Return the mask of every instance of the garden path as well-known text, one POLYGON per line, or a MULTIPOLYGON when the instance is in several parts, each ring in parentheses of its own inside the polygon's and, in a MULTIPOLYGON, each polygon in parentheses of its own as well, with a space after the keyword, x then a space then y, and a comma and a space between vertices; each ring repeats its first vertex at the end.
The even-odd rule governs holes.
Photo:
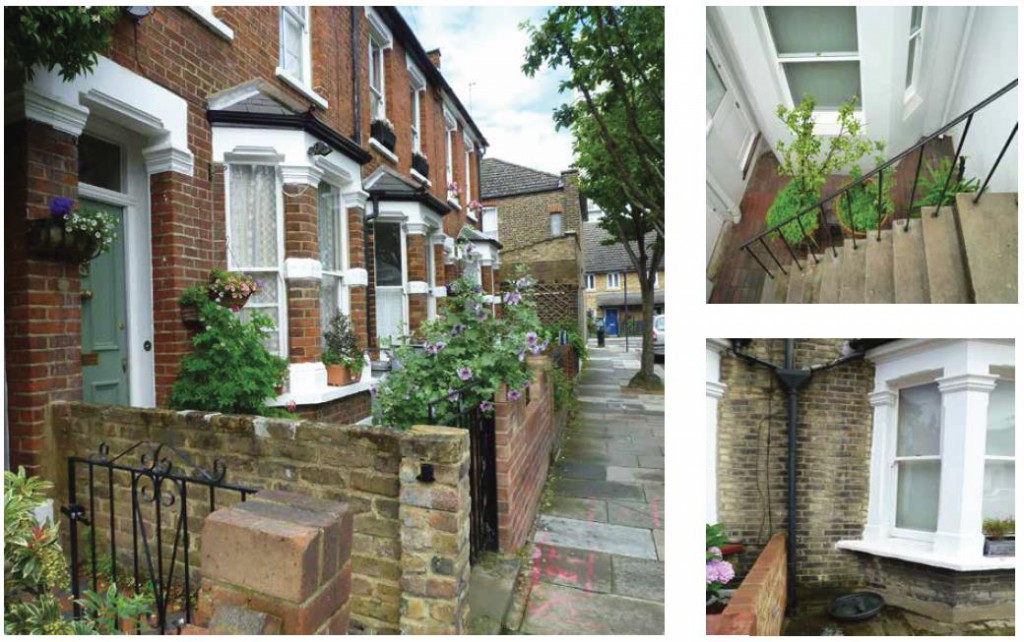
POLYGON ((636 394, 622 389, 639 368, 639 352, 626 352, 618 341, 600 349, 591 343, 589 360, 581 376, 578 392, 580 415, 568 429, 560 459, 551 469, 533 540, 532 553, 521 572, 521 589, 506 624, 514 632, 534 634, 585 633, 630 634, 662 634, 664 623, 664 395, 636 394))

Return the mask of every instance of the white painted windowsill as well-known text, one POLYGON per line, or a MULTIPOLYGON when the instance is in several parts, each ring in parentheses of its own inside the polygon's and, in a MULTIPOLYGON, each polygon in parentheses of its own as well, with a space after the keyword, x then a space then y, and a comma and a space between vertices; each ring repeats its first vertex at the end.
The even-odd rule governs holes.
POLYGON ((311 100, 315 104, 323 109, 327 109, 329 105, 327 100, 318 94, 302 81, 296 77, 291 72, 279 66, 276 70, 276 76, 311 100))
POLYGON ((371 137, 369 140, 369 145, 378 151, 391 161, 397 164, 398 162, 398 157, 382 143, 375 138, 371 137))
POLYGON ((859 552, 957 571, 970 571, 1016 569, 1015 557, 984 557, 979 550, 977 558, 952 558, 935 555, 930 549, 930 543, 905 540, 890 539, 881 541, 845 540, 836 543, 836 549, 859 552))
POLYGON ((428 178, 424 176, 414 169, 410 169, 410 174, 419 181, 424 184, 431 188, 432 183, 428 178))
POLYGON ((186 6, 185 9, 212 31, 223 38, 229 41, 233 41, 233 30, 223 22, 215 17, 212 13, 212 7, 204 6, 186 6))
MULTIPOLYGON (((814 135, 829 136, 835 136, 839 134, 841 130, 841 126, 838 120, 839 116, 838 111, 815 111, 813 115, 815 123, 814 130, 814 135)), ((855 111, 853 114, 854 119, 862 125, 865 124, 864 111, 855 111)))
POLYGON ((362 380, 347 386, 327 386, 317 389, 307 389, 299 391, 290 391, 276 398, 267 400, 267 407, 283 407, 293 401, 297 406, 315 405, 325 403, 367 391, 378 382, 364 373, 362 380))

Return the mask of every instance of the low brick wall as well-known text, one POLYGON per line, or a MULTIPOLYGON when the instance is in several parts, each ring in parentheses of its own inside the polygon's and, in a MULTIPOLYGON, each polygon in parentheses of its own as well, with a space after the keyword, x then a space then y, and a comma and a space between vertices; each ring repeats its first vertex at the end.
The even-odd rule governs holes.
POLYGON ((557 430, 555 423, 551 385, 546 369, 551 364, 548 356, 529 356, 528 361, 533 371, 533 378, 528 395, 513 402, 508 401, 504 389, 496 397, 496 432, 499 544, 501 552, 513 552, 524 544, 536 514, 546 477, 557 430))
POLYGON ((706 634, 755 635, 780 635, 785 614, 786 598, 786 563, 785 534, 778 533, 772 537, 743 581, 733 595, 724 611, 720 615, 706 616, 706 634))
MULTIPOLYGON (((469 570, 469 437, 463 429, 418 426, 404 433, 391 429, 203 413, 60 402, 51 405, 53 443, 63 445, 60 462, 68 455, 95 456, 101 443, 107 443, 111 457, 140 441, 171 444, 199 466, 212 470, 215 458, 227 465, 227 482, 266 490, 284 490, 316 498, 347 502, 353 514, 351 629, 352 633, 461 632, 468 612, 467 590, 469 570), (436 481, 428 484, 415 480, 421 463, 433 463, 436 481)), ((132 551, 131 495, 127 472, 115 474, 114 506, 118 549, 132 551)), ((111 506, 105 472, 95 480, 96 502, 92 516, 99 538, 106 538, 111 506)), ((188 504, 192 551, 199 552, 202 522, 209 510, 206 498, 189 496, 188 504)), ((88 479, 86 467, 78 467, 78 502, 87 497, 88 479)), ((238 501, 238 494, 217 492, 217 507, 238 501)), ((65 501, 67 479, 57 479, 56 496, 65 501)), ((165 548, 174 537, 169 527, 164 533, 165 548)))
POLYGON ((860 553, 854 553, 864 569, 867 588, 882 595, 888 604, 923 615, 942 622, 959 623, 986 620, 1014 619, 1015 609, 1015 571, 1011 569, 967 572, 962 572, 860 553))

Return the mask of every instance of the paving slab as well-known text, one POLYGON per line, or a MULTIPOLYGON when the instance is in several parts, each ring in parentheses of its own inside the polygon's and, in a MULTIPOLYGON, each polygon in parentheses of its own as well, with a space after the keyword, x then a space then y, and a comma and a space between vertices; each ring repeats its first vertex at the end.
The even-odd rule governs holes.
POLYGON ((659 635, 664 633, 664 604, 620 596, 588 592, 572 588, 540 583, 531 592, 526 614, 521 632, 529 634, 648 634, 659 635))
POLYGON ((602 464, 589 463, 574 461, 560 461, 552 468, 553 474, 562 478, 606 481, 608 468, 602 464))
POLYGON ((664 456, 638 456, 639 467, 644 468, 657 468, 664 469, 664 456))
POLYGON ((616 525, 591 522, 546 515, 541 514, 537 520, 537 539, 549 544, 649 559, 657 559, 657 553, 652 535, 650 530, 616 525))
POLYGON ((664 482, 664 469, 653 469, 629 467, 623 467, 611 466, 606 469, 606 480, 629 483, 640 482, 664 482))
POLYGON ((559 496, 554 496, 541 507, 540 513, 556 516, 595 522, 608 522, 607 501, 559 496))
POLYGON ((591 592, 606 593, 612 592, 613 578, 612 555, 595 551, 578 549, 539 542, 535 546, 531 555, 529 573, 532 580, 576 588, 591 592))
POLYGON ((664 483, 645 483, 641 484, 644 491, 646 501, 656 500, 664 502, 664 483))
POLYGON ((665 562, 665 547, 664 530, 656 529, 653 532, 659 561, 665 562))
POLYGON ((604 481, 567 479, 557 479, 552 482, 553 493, 574 497, 597 499, 632 499, 641 500, 645 499, 643 490, 639 485, 604 481))
POLYGON ((607 521, 613 524, 648 529, 663 528, 664 520, 663 507, 660 500, 655 500, 651 502, 623 500, 608 500, 607 505, 607 521))
POLYGON ((470 613, 468 627, 470 633, 481 635, 493 635, 501 633, 504 618, 512 599, 513 591, 520 564, 517 556, 503 555, 488 553, 472 567, 469 586, 470 613))
POLYGON ((656 560, 648 560, 616 555, 612 557, 612 593, 646 600, 664 602, 664 564, 656 560))

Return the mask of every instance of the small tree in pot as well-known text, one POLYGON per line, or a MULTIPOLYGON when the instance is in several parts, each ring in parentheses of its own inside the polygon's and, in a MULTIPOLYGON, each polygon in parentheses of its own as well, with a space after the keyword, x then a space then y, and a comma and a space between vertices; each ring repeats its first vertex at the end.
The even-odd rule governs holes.
POLYGON ((363 355, 358 346, 354 330, 348 317, 341 313, 337 313, 331 320, 327 330, 324 334, 326 345, 323 353, 322 360, 328 370, 328 385, 337 386, 344 386, 357 381, 361 378, 363 363, 363 355))

